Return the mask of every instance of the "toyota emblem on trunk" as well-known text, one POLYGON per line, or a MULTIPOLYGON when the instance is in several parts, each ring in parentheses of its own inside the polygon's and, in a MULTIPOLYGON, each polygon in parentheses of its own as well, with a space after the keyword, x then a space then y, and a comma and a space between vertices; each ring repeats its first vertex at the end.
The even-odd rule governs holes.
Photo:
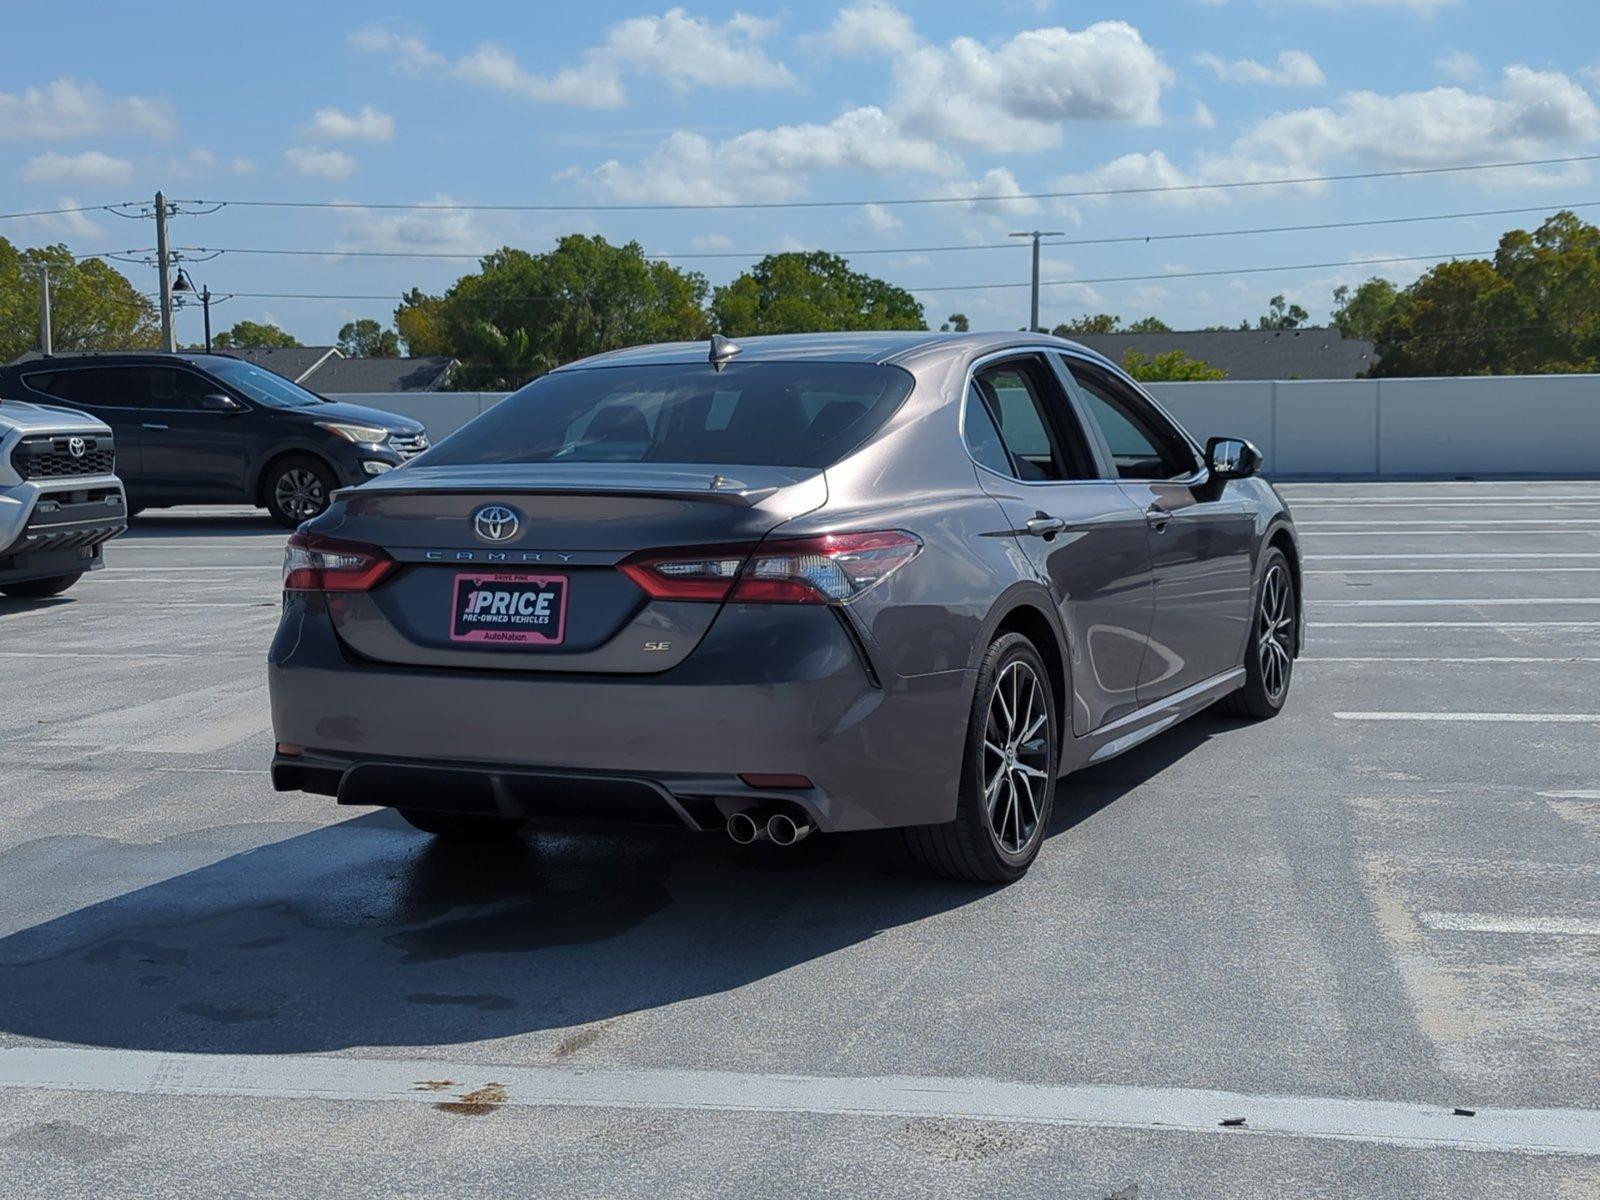
POLYGON ((514 537, 520 529, 520 517, 514 509, 501 505, 486 505, 476 510, 473 515, 473 527, 479 537, 490 542, 504 542, 514 537))
POLYGON ((70 455, 74 458, 83 458, 86 452, 86 444, 83 438, 79 437, 71 437, 68 442, 68 450, 70 455))

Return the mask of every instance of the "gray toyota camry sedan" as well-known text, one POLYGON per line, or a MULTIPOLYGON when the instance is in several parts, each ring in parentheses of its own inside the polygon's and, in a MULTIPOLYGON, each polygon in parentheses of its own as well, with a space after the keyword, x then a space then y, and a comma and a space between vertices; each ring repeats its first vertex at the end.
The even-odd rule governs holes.
POLYGON ((916 859, 935 872, 984 883, 1016 880, 1041 850, 1060 777, 1125 751, 1213 703, 1240 717, 1271 718, 1285 704, 1303 631, 1296 530, 1248 441, 1213 437, 1203 448, 1112 363, 1068 341, 1026 334, 862 333, 726 339, 635 348, 572 363, 530 384, 403 467, 337 497, 287 544, 282 621, 270 653, 275 787, 396 809, 414 826, 439 836, 500 836, 537 821, 661 823, 787 846, 811 834, 900 827, 916 859))

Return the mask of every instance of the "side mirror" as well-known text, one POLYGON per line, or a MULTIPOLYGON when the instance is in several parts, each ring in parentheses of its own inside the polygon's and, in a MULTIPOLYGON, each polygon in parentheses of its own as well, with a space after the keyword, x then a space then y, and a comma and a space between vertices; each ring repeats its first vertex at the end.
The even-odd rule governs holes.
POLYGON ((1218 480, 1241 479, 1255 475, 1262 464, 1262 457, 1258 449, 1248 440, 1228 437, 1212 437, 1206 443, 1206 458, 1212 477, 1218 480))
POLYGON ((199 405, 202 411, 224 413, 242 412, 244 406, 229 396, 218 393, 204 395, 200 398, 199 405))

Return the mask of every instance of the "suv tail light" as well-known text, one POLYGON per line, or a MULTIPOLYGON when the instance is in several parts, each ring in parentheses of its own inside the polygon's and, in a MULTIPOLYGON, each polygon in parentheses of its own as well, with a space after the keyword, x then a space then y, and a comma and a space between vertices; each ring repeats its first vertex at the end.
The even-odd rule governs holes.
POLYGON ((285 550, 282 587, 287 591, 362 592, 370 590, 397 565, 385 551, 374 546, 296 531, 288 540, 285 550))
POLYGON ((715 547, 695 553, 688 551, 645 552, 622 563, 621 569, 655 599, 722 601, 728 599, 743 603, 808 604, 846 603, 863 593, 909 562, 922 549, 922 540, 903 530, 833 534, 810 538, 777 539, 752 547, 715 547))

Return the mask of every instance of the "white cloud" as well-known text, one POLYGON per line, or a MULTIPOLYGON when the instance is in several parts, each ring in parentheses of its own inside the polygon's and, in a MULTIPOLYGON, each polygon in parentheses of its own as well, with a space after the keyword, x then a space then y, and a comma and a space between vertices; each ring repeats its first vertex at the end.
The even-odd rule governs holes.
POLYGON ((732 240, 723 234, 711 234, 709 235, 697 235, 691 239, 691 245, 695 250, 706 251, 720 251, 730 249, 733 244, 732 240))
POLYGON ((1226 82, 1251 83, 1300 87, 1320 86, 1327 80, 1321 68, 1308 52, 1297 50, 1284 50, 1278 56, 1276 65, 1267 65, 1248 58, 1225 60, 1216 54, 1202 53, 1196 56, 1196 61, 1214 72, 1217 78, 1226 82))
MULTIPOLYGON (((339 249, 370 251, 396 251, 480 255, 498 242, 480 223, 480 215, 469 211, 442 207, 436 210, 401 211, 360 209, 349 210, 339 240, 339 249)), ((452 196, 440 192, 426 202, 448 207, 456 202, 452 196)))
POLYGON ((147 162, 146 169, 168 179, 191 179, 208 175, 215 169, 218 160, 215 154, 207 147, 195 146, 185 154, 147 162))
POLYGON ((129 134, 160 138, 174 135, 178 121, 168 101, 136 96, 108 97, 97 87, 65 76, 41 87, 30 87, 19 93, 0 92, 0 138, 25 139, 54 139, 129 134))
POLYGON ((861 226, 872 233, 880 236, 898 231, 903 227, 903 221, 889 209, 880 204, 873 203, 864 206, 860 212, 858 220, 861 226))
POLYGON ((1172 72, 1133 26, 1121 21, 1101 21, 1078 31, 1055 27, 1022 32, 993 48, 967 37, 958 38, 943 47, 927 45, 896 55, 894 62, 895 99, 890 108, 909 131, 994 151, 1047 149, 1060 144, 1062 123, 1080 120, 1108 120, 1153 124, 1159 120, 1161 91, 1175 79, 1172 72))
POLYGON ((818 47, 841 57, 860 57, 874 55, 889 55, 914 49, 920 42, 911 19, 887 0, 862 0, 839 10, 828 31, 807 40, 818 47))
MULTIPOLYGON (((65 212, 20 219, 10 225, 10 229, 35 229, 39 236, 57 241, 70 241, 104 237, 104 229, 84 212, 65 212)), ((58 198, 58 206, 66 210, 80 207, 80 201, 76 196, 65 195, 58 198)))
POLYGON ((355 160, 343 151, 303 147, 292 147, 284 152, 284 159, 299 173, 306 176, 333 180, 343 179, 353 174, 356 168, 355 160))
POLYGON ((1216 120, 1210 109, 1202 102, 1197 100, 1191 120, 1196 127, 1204 129, 1210 129, 1216 127, 1216 120))
POLYGON ((849 110, 827 124, 805 124, 753 130, 714 143, 702 135, 686 131, 675 132, 646 158, 633 167, 612 159, 591 171, 568 170, 556 178, 584 181, 613 198, 627 202, 707 204, 788 198, 800 194, 812 172, 847 168, 890 175, 905 173, 946 177, 960 173, 960 161, 929 139, 907 136, 880 108, 869 106, 849 110))
POLYGON ((25 164, 21 175, 23 183, 45 183, 114 184, 128 181, 133 175, 133 165, 129 160, 113 157, 98 151, 89 151, 74 155, 49 152, 34 157, 25 164))
MULTIPOLYGON (((1161 152, 1126 155, 1091 171, 1063 178, 1055 186, 1061 190, 1182 186, 1193 183, 1280 180, 1321 174, 1343 163, 1376 170, 1421 168, 1563 156, 1600 143, 1600 108, 1584 89, 1565 74, 1517 65, 1504 70, 1497 94, 1447 87, 1393 95, 1364 91, 1347 93, 1328 105, 1275 113, 1257 122, 1220 155, 1202 156, 1191 170, 1177 166, 1161 152)), ((1473 177, 1486 187, 1584 179, 1581 164, 1566 171, 1500 170, 1473 177)), ((1151 199, 1178 205, 1226 202, 1225 190, 1152 194, 1151 199)), ((1293 184, 1296 191, 1316 192, 1327 185, 1293 184)))
POLYGON ((363 141, 377 143, 391 141, 396 130, 393 117, 369 105, 363 105, 358 113, 347 113, 336 107, 331 106, 318 109, 314 114, 307 132, 311 137, 331 141, 363 141))
POLYGON ((258 165, 255 160, 242 156, 234 156, 230 163, 230 169, 235 176, 245 177, 254 175, 258 169, 258 165))
POLYGON ((368 26, 353 33, 348 41, 356 50, 388 56, 407 74, 444 76, 535 100, 598 108, 616 108, 626 103, 625 72, 659 78, 676 88, 792 88, 797 82, 787 67, 769 58, 760 43, 774 33, 774 23, 739 13, 719 24, 674 8, 661 15, 630 18, 611 26, 601 44, 584 51, 576 65, 545 76, 525 70, 511 48, 488 41, 454 59, 432 49, 424 40, 383 25, 368 26))
POLYGON ((1433 64, 1438 75, 1453 83, 1473 83, 1482 76, 1482 67, 1475 56, 1465 51, 1457 50, 1435 57, 1433 64))

